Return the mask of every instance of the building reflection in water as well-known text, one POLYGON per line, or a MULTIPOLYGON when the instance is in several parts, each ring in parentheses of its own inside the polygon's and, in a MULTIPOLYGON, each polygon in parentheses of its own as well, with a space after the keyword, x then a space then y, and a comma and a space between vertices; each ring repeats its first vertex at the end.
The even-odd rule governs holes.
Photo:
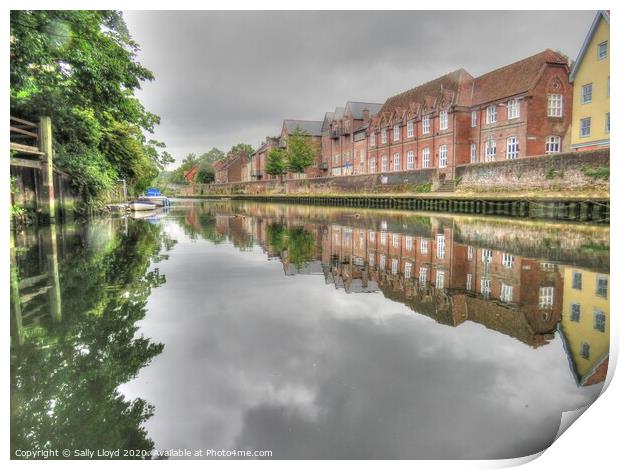
POLYGON ((269 258, 281 261, 285 275, 323 275, 326 284, 351 294, 381 292, 385 297, 408 306, 413 311, 431 318, 439 323, 456 327, 464 322, 471 321, 516 339, 534 348, 542 347, 559 334, 564 342, 569 366, 578 384, 584 386, 602 382, 606 377, 609 347, 609 265, 608 232, 597 233, 595 228, 587 227, 566 236, 564 226, 557 227, 557 236, 540 238, 536 224, 519 223, 516 227, 496 226, 483 219, 444 218, 424 216, 387 216, 371 211, 361 212, 252 204, 235 205, 217 204, 193 209, 186 214, 186 226, 197 219, 214 226, 205 230, 221 240, 227 237, 238 249, 246 250, 255 245, 261 246, 269 258))

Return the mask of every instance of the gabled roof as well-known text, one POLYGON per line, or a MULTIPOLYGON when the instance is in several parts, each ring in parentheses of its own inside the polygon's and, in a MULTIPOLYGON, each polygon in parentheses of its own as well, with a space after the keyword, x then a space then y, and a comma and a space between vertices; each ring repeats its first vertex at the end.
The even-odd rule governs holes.
POLYGON ((330 125, 334 118, 334 112, 326 112, 322 125, 322 132, 325 132, 329 130, 330 125))
POLYGON ((322 134, 321 130, 323 121, 317 121, 295 120, 284 120, 284 126, 289 134, 293 132, 297 127, 301 128, 304 133, 311 136, 321 136, 322 134))
POLYGON ((398 109, 406 109, 410 103, 415 102, 420 104, 425 103, 428 97, 439 97, 443 95, 444 91, 450 90, 456 94, 455 104, 460 99, 459 92, 464 83, 473 79, 469 73, 463 69, 458 69, 414 88, 388 98, 380 110, 379 114, 390 114, 398 109))
POLYGON ((333 118, 337 120, 342 118, 343 117, 345 108, 343 107, 336 107, 333 118))
POLYGON ((500 68, 478 77, 474 80, 471 98, 471 106, 479 105, 526 92, 533 88, 538 80, 542 68, 547 64, 552 64, 568 66, 568 59, 560 53, 547 48, 542 52, 500 68))
POLYGON ((346 103, 344 111, 344 115, 350 115, 354 119, 363 119, 364 110, 368 109, 370 117, 378 113, 383 105, 382 103, 355 102, 350 101, 346 103))
POLYGON ((575 62, 570 73, 569 78, 570 81, 573 82, 574 78, 586 52, 589 45, 596 30, 598 26, 600 21, 604 19, 609 25, 610 21, 610 16, 609 11, 605 10, 598 10, 588 32, 575 62))

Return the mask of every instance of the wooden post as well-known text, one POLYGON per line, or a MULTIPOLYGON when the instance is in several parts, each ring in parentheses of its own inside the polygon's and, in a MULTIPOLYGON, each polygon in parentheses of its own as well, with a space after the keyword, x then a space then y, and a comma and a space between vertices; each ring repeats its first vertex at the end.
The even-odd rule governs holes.
POLYGON ((50 313, 53 320, 58 323, 62 320, 62 309, 61 294, 59 276, 58 250, 57 245, 57 240, 56 225, 52 223, 49 229, 49 240, 47 244, 47 249, 48 273, 50 286, 49 295, 50 313))
POLYGON ((55 201, 53 175, 53 157, 52 134, 52 129, 51 118, 48 116, 41 116, 39 126, 39 147, 40 151, 46 153, 42 158, 41 174, 42 176, 41 193, 38 197, 42 211, 42 217, 44 222, 55 223, 55 201))

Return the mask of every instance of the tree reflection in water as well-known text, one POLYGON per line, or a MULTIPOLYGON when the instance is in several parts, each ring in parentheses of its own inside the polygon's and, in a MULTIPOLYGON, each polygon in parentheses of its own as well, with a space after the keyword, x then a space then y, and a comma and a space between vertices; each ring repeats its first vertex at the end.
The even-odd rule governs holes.
POLYGON ((138 329, 136 322, 145 317, 147 300, 152 289, 165 283, 166 279, 153 264, 164 258, 175 243, 158 225, 145 222, 124 223, 118 219, 85 226, 59 226, 60 237, 55 235, 56 228, 44 230, 33 236, 25 236, 25 247, 17 242, 12 261, 18 278, 25 280, 41 277, 36 254, 50 246, 71 244, 69 252, 59 263, 59 283, 62 312, 56 320, 49 313, 49 301, 31 307, 36 300, 25 290, 29 283, 22 281, 14 296, 24 292, 20 299, 13 299, 12 323, 11 362, 11 456, 18 449, 129 449, 152 450, 154 445, 144 429, 144 422, 153 415, 154 408, 142 399, 127 400, 116 389, 131 379, 156 356, 162 352, 164 345, 136 335, 138 329))

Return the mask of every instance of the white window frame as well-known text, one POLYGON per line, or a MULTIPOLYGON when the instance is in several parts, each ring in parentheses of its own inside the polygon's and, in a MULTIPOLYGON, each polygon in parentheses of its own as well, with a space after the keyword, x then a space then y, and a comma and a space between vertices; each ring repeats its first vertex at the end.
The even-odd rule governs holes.
POLYGON ((590 137, 591 133, 591 117, 584 117, 586 118, 581 118, 579 121, 579 137, 581 138, 586 137, 590 137), (583 125, 587 123, 587 127, 583 125), (587 129, 587 133, 583 131, 587 129))
POLYGON ((546 137, 545 148, 545 153, 548 154, 560 153, 561 149, 561 136, 551 135, 546 137))
POLYGON ((507 253, 503 253, 502 258, 502 265, 506 268, 514 268, 515 256, 507 253))
POLYGON ((391 271, 393 275, 399 274, 398 273, 398 267, 399 261, 397 258, 393 258, 391 262, 391 271))
POLYGON ((590 83, 582 85, 581 90, 581 104, 588 104, 592 102, 593 90, 593 83, 590 83))
POLYGON ((370 146, 373 147, 376 145, 376 134, 375 132, 371 132, 370 135, 370 146))
POLYGON ((419 276, 419 285, 424 286, 426 285, 427 278, 427 274, 428 270, 427 267, 420 267, 419 276))
POLYGON ((380 270, 384 270, 385 269, 386 261, 386 255, 384 254, 380 254, 379 265, 380 270))
POLYGON ((477 148, 477 144, 475 143, 471 143, 470 146, 470 163, 475 163, 478 161, 477 148))
POLYGON ((513 99, 508 101, 507 105, 508 111, 508 119, 512 119, 519 118, 520 116, 520 104, 519 100, 515 99, 513 99))
POLYGON ((443 289, 445 285, 445 271, 441 270, 437 270, 439 271, 436 271, 436 276, 435 287, 438 289, 443 289))
POLYGON ((405 247, 406 251, 412 251, 413 247, 413 237, 411 236, 405 236, 405 247))
POLYGON ((476 110, 475 110, 471 112, 471 127, 477 127, 477 119, 478 115, 476 110))
POLYGON ((481 283, 480 291, 483 296, 487 297, 490 295, 491 291, 491 280, 487 278, 483 278, 482 280, 481 278, 480 285, 481 283))
POLYGON ((539 287, 539 309, 549 309, 553 306, 554 300, 554 287, 552 286, 539 287))
POLYGON ((442 130, 447 130, 448 128, 448 111, 446 110, 441 110, 439 114, 439 129, 442 130))
POLYGON ((422 133, 424 134, 428 134, 431 132, 430 125, 430 115, 427 114, 422 117, 422 133))
POLYGON ((428 254, 428 239, 422 238, 420 241, 420 253, 423 254, 428 254))
POLYGON ((497 154, 497 147, 495 139, 490 139, 486 141, 485 146, 485 161, 488 162, 495 161, 495 158, 497 154))
POLYGON ((438 234, 436 237, 436 245, 437 259, 445 259, 445 248, 446 250, 445 236, 442 234, 438 234))
POLYGON ((444 144, 439 147, 439 168, 443 168, 447 167, 448 163, 448 149, 447 145, 444 144))
POLYGON ((407 168, 408 170, 416 168, 415 167, 415 155, 413 150, 409 150, 407 153, 407 168))
POLYGON ((384 128, 382 129, 381 130, 381 144, 386 144, 387 142, 387 130, 388 129, 384 128))
POLYGON ((607 112, 605 115, 605 125, 604 132, 607 134, 611 133, 610 132, 610 112, 607 112))
POLYGON ((467 259, 469 260, 473 260, 474 256, 474 247, 470 245, 468 246, 467 247, 467 259))
POLYGON ((597 45, 597 56, 598 60, 602 60, 606 58, 608 55, 608 41, 603 41, 597 45), (605 53, 601 54, 601 52, 602 51, 605 53), (604 46, 604 50, 602 47, 600 46, 604 46))
POLYGON ((399 152, 392 155, 393 163, 393 171, 400 171, 401 169, 401 160, 399 152))
POLYGON ((486 108, 486 124, 492 124, 496 122, 497 120, 497 109, 496 105, 491 105, 486 108))
POLYGON ((371 157, 369 161, 369 167, 370 173, 376 173, 376 159, 375 157, 371 157))
POLYGON ((466 289, 467 291, 471 291, 472 290, 473 280, 473 274, 471 273, 467 273, 466 278, 466 289))
POLYGON ((500 294, 500 299, 502 302, 509 303, 513 301, 513 286, 511 285, 506 284, 503 282, 501 283, 500 294))
POLYGON ((483 263, 487 263, 491 262, 493 254, 493 251, 489 249, 482 249, 481 256, 481 260, 483 263))
POLYGON ((412 120, 408 120, 407 123, 407 137, 410 138, 414 137, 414 121, 412 120))
POLYGON ((405 262, 404 265, 404 277, 405 279, 409 279, 411 278, 412 268, 412 263, 410 262, 405 262))
POLYGON ((384 246, 387 244, 387 232, 383 231, 381 231, 380 234, 380 244, 384 246))
POLYGON ((399 238, 399 234, 393 233, 392 236, 392 247, 395 248, 399 248, 400 242, 399 238))
POLYGON ((430 149, 429 147, 425 147, 422 151, 422 168, 430 168, 430 149))
POLYGON ((519 140, 517 136, 509 136, 506 142, 506 158, 509 160, 513 160, 519 158, 519 140))
POLYGON ((399 126, 398 124, 393 127, 393 140, 395 141, 399 141, 400 139, 400 124, 399 126))
POLYGON ((563 117, 563 94, 548 94, 548 98, 547 115, 549 117, 563 117))
POLYGON ((383 155, 381 158, 381 172, 388 172, 389 170, 389 159, 387 155, 383 155))

